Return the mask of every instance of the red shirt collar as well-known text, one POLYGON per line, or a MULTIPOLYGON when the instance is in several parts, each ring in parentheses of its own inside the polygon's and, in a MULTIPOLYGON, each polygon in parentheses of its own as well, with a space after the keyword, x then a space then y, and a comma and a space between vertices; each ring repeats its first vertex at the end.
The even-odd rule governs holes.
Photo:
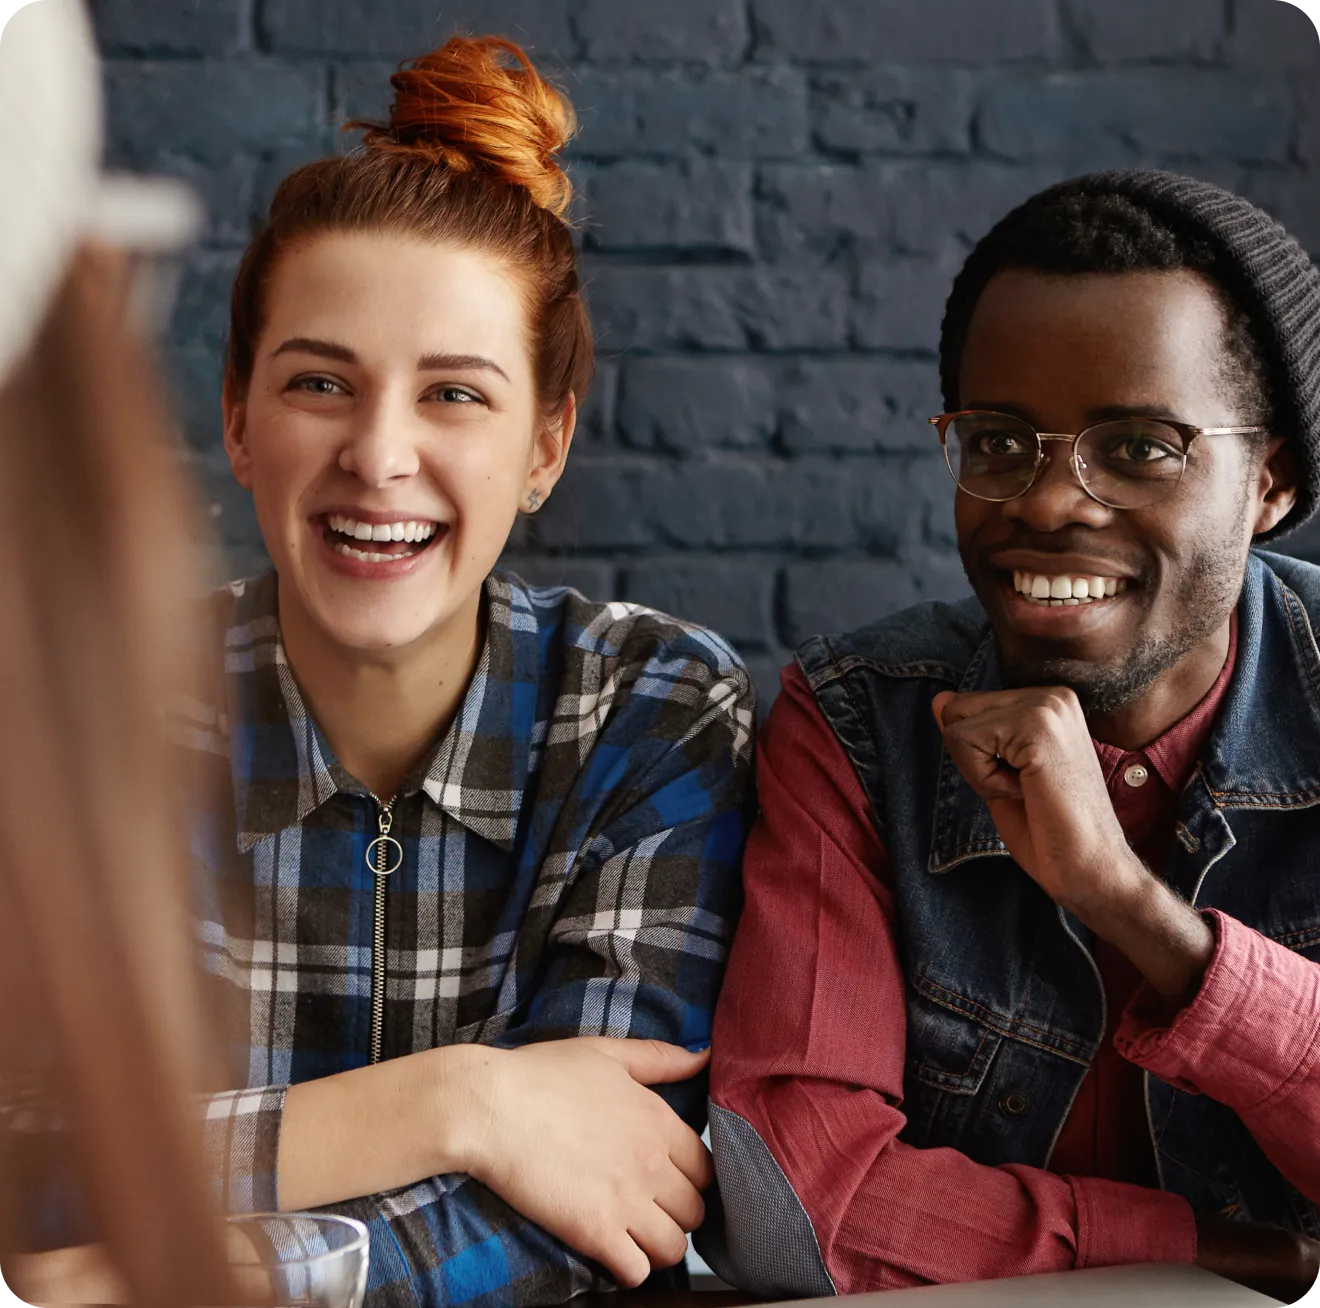
POLYGON ((1180 793, 1190 778, 1228 688, 1235 663, 1237 648, 1237 620, 1235 612, 1230 619, 1230 641, 1224 665, 1209 691, 1193 709, 1142 750, 1128 751, 1098 740, 1093 740, 1107 784, 1118 768, 1138 756, 1143 757, 1175 795, 1180 793))

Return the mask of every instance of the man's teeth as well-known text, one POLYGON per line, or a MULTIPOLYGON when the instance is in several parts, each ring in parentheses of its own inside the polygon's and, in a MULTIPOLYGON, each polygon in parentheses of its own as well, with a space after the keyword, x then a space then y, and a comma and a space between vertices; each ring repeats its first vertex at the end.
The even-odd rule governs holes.
MULTIPOLYGON (((434 522, 402 521, 384 524, 373 524, 360 522, 344 515, 330 514, 327 520, 332 531, 360 540, 380 542, 393 541, 419 542, 427 540, 435 534, 438 525, 434 522)), ((392 556, 364 556, 363 557, 394 557, 392 556)))
POLYGON ((1035 602, 1055 606, 1076 606, 1090 603, 1122 593, 1127 587, 1127 579, 1110 577, 1051 576, 1026 572, 1014 572, 1014 586, 1017 591, 1035 602))

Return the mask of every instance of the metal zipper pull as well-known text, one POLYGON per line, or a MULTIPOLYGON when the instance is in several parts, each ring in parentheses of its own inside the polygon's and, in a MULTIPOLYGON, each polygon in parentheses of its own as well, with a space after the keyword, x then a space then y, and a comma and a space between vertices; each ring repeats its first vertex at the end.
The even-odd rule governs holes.
POLYGON ((397 870, 402 863, 404 855, 400 842, 391 836, 393 799, 386 805, 380 805, 378 813, 378 825, 379 835, 369 843, 365 852, 365 856, 368 867, 378 876, 385 877, 397 870))

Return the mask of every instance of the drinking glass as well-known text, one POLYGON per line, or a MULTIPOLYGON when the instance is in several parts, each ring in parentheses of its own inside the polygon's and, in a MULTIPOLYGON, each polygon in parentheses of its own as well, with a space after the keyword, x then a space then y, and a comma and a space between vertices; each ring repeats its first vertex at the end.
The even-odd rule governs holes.
POLYGON ((364 1299, 368 1268, 369 1242, 367 1229, 361 1222, 345 1217, 305 1213, 257 1214, 229 1219, 227 1226, 228 1257, 242 1305, 265 1305, 269 1308, 360 1308, 364 1299))

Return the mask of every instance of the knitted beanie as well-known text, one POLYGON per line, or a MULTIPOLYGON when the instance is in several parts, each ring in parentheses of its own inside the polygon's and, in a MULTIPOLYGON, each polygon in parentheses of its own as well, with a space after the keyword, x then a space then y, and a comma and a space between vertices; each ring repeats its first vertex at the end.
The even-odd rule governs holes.
POLYGON ((954 283, 943 322, 940 349, 941 380, 946 408, 957 404, 957 376, 967 325, 976 301, 992 277, 1002 269, 1002 239, 1030 215, 1065 199, 1122 196, 1173 230, 1211 246, 1222 259, 1224 287, 1249 317, 1265 354, 1276 399, 1275 429, 1291 443, 1299 478, 1297 504, 1278 527, 1258 539, 1270 541, 1304 524, 1320 506, 1320 273, 1302 247, 1276 221, 1246 199, 1211 184, 1173 173, 1150 170, 1121 170, 1085 175, 1042 191, 1005 216, 974 248, 954 283))

